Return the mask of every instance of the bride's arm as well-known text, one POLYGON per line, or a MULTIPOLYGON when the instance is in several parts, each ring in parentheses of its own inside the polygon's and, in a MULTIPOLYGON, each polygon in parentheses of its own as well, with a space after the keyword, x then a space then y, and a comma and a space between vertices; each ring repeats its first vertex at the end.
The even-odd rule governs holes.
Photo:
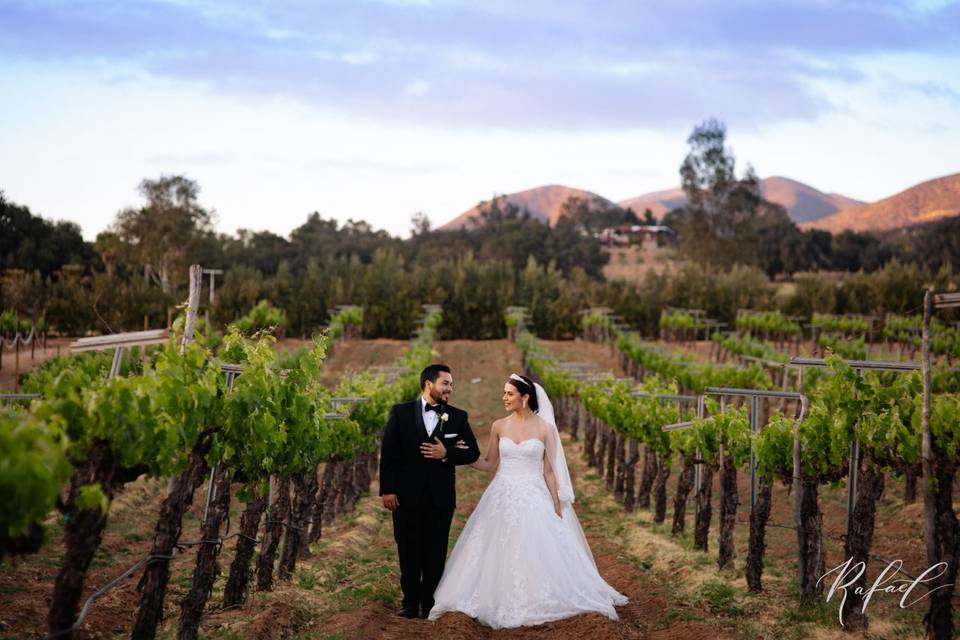
POLYGON ((548 433, 545 439, 546 443, 544 458, 544 477, 549 491, 553 501, 555 511, 562 519, 562 513, 561 504, 559 499, 558 486, 556 475, 554 471, 552 461, 556 452, 548 433))
POLYGON ((491 427, 486 455, 480 458, 469 466, 484 471, 492 471, 496 469, 499 461, 499 428, 499 421, 495 421, 491 427))

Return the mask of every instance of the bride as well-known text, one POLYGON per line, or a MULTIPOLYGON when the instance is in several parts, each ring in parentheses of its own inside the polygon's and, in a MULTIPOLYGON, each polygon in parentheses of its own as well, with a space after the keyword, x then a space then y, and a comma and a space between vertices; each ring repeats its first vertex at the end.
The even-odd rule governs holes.
POLYGON ((613 605, 624 605, 628 599, 606 583, 599 574, 582 528, 572 507, 574 495, 552 407, 542 387, 523 376, 512 374, 504 386, 503 405, 512 414, 493 423, 486 456, 470 466, 496 473, 466 523, 454 547, 436 591, 429 619, 434 620, 447 611, 460 611, 493 628, 535 625, 583 613, 599 612, 614 620, 619 619, 613 605))

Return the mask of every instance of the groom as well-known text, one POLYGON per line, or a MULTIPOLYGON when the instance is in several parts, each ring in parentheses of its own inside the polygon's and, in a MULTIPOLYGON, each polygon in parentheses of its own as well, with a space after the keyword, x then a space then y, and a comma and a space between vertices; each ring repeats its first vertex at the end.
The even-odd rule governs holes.
POLYGON ((455 465, 471 464, 479 458, 479 449, 466 412, 446 404, 454 384, 450 368, 442 364, 430 364, 420 375, 421 396, 414 401, 393 405, 383 436, 380 463, 380 493, 385 507, 392 512, 395 539, 398 549, 403 597, 399 615, 409 618, 427 616, 434 603, 433 594, 442 576, 448 547, 449 531, 455 504, 455 465))

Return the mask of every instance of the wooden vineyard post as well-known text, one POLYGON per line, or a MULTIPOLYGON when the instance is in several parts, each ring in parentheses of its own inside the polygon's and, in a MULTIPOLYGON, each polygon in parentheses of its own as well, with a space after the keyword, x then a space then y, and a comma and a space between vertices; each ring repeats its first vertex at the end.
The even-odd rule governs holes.
MULTIPOLYGON (((799 429, 801 420, 796 420, 793 425, 793 435, 792 466, 793 470, 792 483, 794 522, 796 529, 798 548, 798 575, 801 592, 806 582, 806 567, 804 550, 806 547, 807 535, 802 514, 802 486, 801 449, 799 429)), ((805 403, 804 369, 800 367, 798 377, 799 383, 798 388, 805 403)), ((805 413, 802 408, 800 413, 805 413)))
POLYGON ((923 389, 921 419, 922 439, 922 475, 924 499, 924 537, 927 554, 927 563, 935 577, 927 582, 930 600, 928 612, 924 619, 926 626, 926 637, 936 640, 945 640, 954 636, 952 599, 958 570, 958 540, 960 530, 953 507, 953 484, 956 473, 956 462, 932 436, 930 421, 932 404, 930 334, 930 327, 934 308, 960 308, 960 293, 934 295, 928 290, 924 294, 922 336, 922 377, 923 389))
MULTIPOLYGON (((713 474, 712 463, 701 459, 702 452, 697 448, 696 453, 697 463, 695 467, 695 508, 694 547, 703 551, 708 551, 708 540, 709 528, 712 515, 712 482, 713 474)), ((705 416, 705 400, 703 395, 699 395, 697 399, 697 417, 702 420, 705 416)))
POLYGON ((755 446, 753 443, 753 436, 755 436, 758 430, 758 402, 759 398, 756 396, 750 396, 750 412, 749 421, 751 434, 750 467, 750 500, 751 514, 755 505, 757 496, 757 472, 756 474, 757 460, 755 446))
POLYGON ((212 333, 211 314, 215 299, 215 276, 224 274, 222 269, 201 269, 201 275, 209 275, 209 302, 207 307, 205 310, 205 327, 206 335, 208 336, 212 333))
MULTIPOLYGON (((720 471, 720 504, 718 542, 718 568, 722 569, 732 564, 735 554, 735 548, 733 542, 733 535, 736 522, 736 513, 739 500, 737 482, 737 470, 732 456, 725 453, 722 441, 718 451, 720 471)), ((724 413, 726 406, 726 399, 721 395, 720 402, 720 412, 724 413)))
MULTIPOLYGON (((190 453, 188 465, 185 470, 171 479, 167 495, 162 504, 155 531, 151 554, 159 556, 172 556, 182 531, 183 515, 192 502, 195 490, 201 485, 206 474, 207 465, 205 458, 211 446, 211 438, 202 436, 190 453)), ((163 616, 165 596, 170 577, 169 562, 162 561, 150 564, 146 567, 138 585, 140 597, 132 634, 134 638, 150 640, 155 637, 158 624, 163 616)), ((199 304, 202 267, 196 264, 189 267, 189 289, 186 320, 180 349, 183 353, 192 340, 199 304)), ((168 309, 168 326, 172 325, 172 309, 168 309)))
MULTIPOLYGON (((922 339, 922 409, 921 414, 923 489, 924 497, 924 537, 928 564, 937 563, 940 558, 940 546, 937 537, 937 508, 934 484, 935 477, 932 436, 930 428, 931 398, 931 369, 929 343, 929 330, 932 312, 932 293, 928 290, 924 293, 923 310, 922 339)), ((952 619, 942 620, 935 610, 936 604, 931 597, 930 610, 926 620, 927 636, 933 638, 952 637, 952 619), (938 636, 938 627, 946 627, 947 636, 938 636)))
POLYGON ((189 267, 189 294, 185 325, 181 346, 183 352, 193 339, 196 323, 197 314, 199 307, 200 293, 202 281, 202 266, 194 264, 189 267))

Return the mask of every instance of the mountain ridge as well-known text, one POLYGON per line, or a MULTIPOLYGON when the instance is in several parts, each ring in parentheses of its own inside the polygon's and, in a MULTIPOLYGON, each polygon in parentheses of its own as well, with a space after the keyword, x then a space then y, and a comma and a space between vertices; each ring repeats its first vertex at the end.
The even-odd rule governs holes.
MULTIPOLYGON (((513 204, 522 210, 526 209, 532 217, 553 226, 559 218, 562 204, 570 197, 581 197, 593 202, 613 207, 615 203, 595 193, 585 190, 555 184, 537 187, 509 194, 496 195, 497 198, 503 197, 506 203, 513 204)), ((482 201, 440 227, 439 230, 456 230, 464 228, 470 219, 479 216, 480 207, 490 202, 493 199, 482 201)))
POLYGON ((830 216, 800 224, 801 228, 808 229, 813 228, 835 233, 848 229, 855 231, 882 231, 901 228, 945 218, 960 215, 960 172, 928 180, 903 190, 895 194, 872 203, 865 203, 846 208, 830 216))
MULTIPOLYGON (((826 193, 802 182, 782 176, 772 176, 760 180, 761 193, 769 200, 784 206, 793 221, 804 229, 822 229, 836 233, 845 229, 859 231, 896 229, 960 214, 960 173, 927 180, 888 197, 872 203, 865 202, 834 192, 826 193)), ((563 201, 572 196, 586 199, 599 207, 629 207, 640 217, 648 207, 658 220, 670 210, 686 203, 685 193, 679 187, 655 191, 615 202, 588 190, 553 184, 496 196, 529 212, 532 217, 552 225, 559 219, 563 201)), ((479 215, 480 207, 491 201, 487 200, 469 209, 439 228, 444 231, 464 228, 469 220, 479 215)))

